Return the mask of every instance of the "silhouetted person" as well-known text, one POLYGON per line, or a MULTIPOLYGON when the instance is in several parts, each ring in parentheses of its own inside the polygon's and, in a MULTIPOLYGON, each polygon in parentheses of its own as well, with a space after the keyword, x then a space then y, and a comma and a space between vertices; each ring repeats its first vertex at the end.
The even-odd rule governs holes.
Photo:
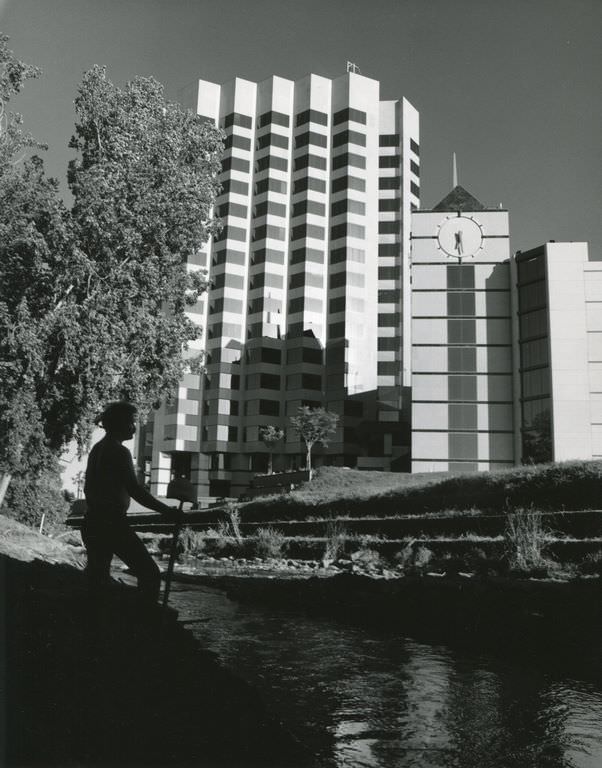
POLYGON ((138 483, 130 452, 121 442, 132 438, 135 432, 137 412, 135 406, 127 402, 115 402, 109 404, 97 421, 106 431, 106 435, 94 445, 88 458, 84 490, 87 508, 82 529, 82 536, 87 552, 87 573, 91 590, 97 593, 110 583, 110 566, 113 555, 117 555, 131 570, 137 578, 141 597, 150 602, 156 602, 160 589, 160 570, 142 542, 128 525, 126 514, 132 497, 144 506, 177 520, 183 514, 176 508, 165 504, 154 497, 138 483))

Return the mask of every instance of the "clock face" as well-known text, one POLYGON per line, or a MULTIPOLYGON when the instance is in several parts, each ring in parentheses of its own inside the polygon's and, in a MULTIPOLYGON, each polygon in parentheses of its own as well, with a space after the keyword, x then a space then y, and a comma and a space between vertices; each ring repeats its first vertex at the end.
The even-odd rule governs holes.
POLYGON ((463 216, 454 216, 447 219, 441 224, 438 234, 438 239, 439 247, 449 256, 460 258, 474 255, 482 246, 482 241, 483 237, 480 225, 474 219, 463 216))

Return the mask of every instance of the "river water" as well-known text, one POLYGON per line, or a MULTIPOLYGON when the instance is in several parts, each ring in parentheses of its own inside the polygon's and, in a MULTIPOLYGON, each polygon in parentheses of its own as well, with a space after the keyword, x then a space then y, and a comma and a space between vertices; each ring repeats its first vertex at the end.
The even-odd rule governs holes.
MULTIPOLYGON (((223 664, 254 685, 270 710, 316 754, 316 765, 344 768, 602 768, 602 685, 599 662, 590 664, 582 654, 575 665, 546 648, 520 656, 461 649, 415 641, 393 632, 353 626, 229 599, 223 592, 204 586, 175 584, 171 602, 203 645, 216 653, 223 664)), ((592 649, 592 663, 598 658, 597 649, 592 649)))

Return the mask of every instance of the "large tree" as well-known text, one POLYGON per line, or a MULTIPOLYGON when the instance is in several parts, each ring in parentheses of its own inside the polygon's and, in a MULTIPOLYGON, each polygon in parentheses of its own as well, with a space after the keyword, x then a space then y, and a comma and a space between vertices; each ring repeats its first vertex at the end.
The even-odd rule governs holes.
MULTIPOLYGON (((23 158, 35 143, 20 130, 20 118, 3 112, 0 152, 0 472, 5 480, 13 474, 37 477, 55 462, 63 446, 75 437, 82 448, 87 443, 95 414, 107 399, 130 398, 144 411, 173 392, 190 362, 185 359, 186 346, 200 331, 186 314, 205 287, 206 272, 188 267, 217 225, 210 215, 217 191, 222 148, 222 133, 164 97, 162 86, 153 79, 136 78, 121 89, 108 80, 104 68, 96 67, 85 74, 76 99, 77 124, 71 144, 78 156, 69 166, 69 183, 75 204, 68 212, 58 197, 56 182, 46 177, 39 157, 23 158)), ((4 106, 37 71, 18 61, 0 37, 0 106, 4 106)))
POLYGON ((312 467, 312 449, 315 444, 320 442, 324 446, 328 445, 329 438, 336 430, 340 416, 323 408, 311 408, 307 405, 297 408, 297 416, 290 417, 290 421, 293 428, 304 442, 306 446, 307 458, 307 469, 309 473, 309 480, 311 481, 313 472, 312 467))

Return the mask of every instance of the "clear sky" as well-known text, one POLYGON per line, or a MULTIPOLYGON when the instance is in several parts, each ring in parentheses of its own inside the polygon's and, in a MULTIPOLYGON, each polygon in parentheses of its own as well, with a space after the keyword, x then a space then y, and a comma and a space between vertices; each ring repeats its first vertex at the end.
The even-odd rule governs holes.
POLYGON ((43 78, 29 84, 17 104, 31 133, 51 146, 45 157, 49 172, 64 182, 74 118, 73 101, 81 74, 95 63, 107 65, 110 79, 120 84, 136 75, 152 75, 165 84, 168 97, 177 100, 180 90, 200 78, 222 83, 237 76, 258 82, 274 74, 295 80, 311 72, 328 77, 343 75, 347 59, 358 64, 363 74, 381 81, 381 99, 408 98, 421 114, 422 206, 432 207, 451 189, 451 152, 458 154, 459 183, 489 207, 502 203, 510 212, 512 248, 526 250, 550 239, 590 241, 590 256, 602 258, 601 206, 602 202, 602 0, 0 0, 0 29, 11 37, 10 45, 18 57, 43 68, 43 78))

